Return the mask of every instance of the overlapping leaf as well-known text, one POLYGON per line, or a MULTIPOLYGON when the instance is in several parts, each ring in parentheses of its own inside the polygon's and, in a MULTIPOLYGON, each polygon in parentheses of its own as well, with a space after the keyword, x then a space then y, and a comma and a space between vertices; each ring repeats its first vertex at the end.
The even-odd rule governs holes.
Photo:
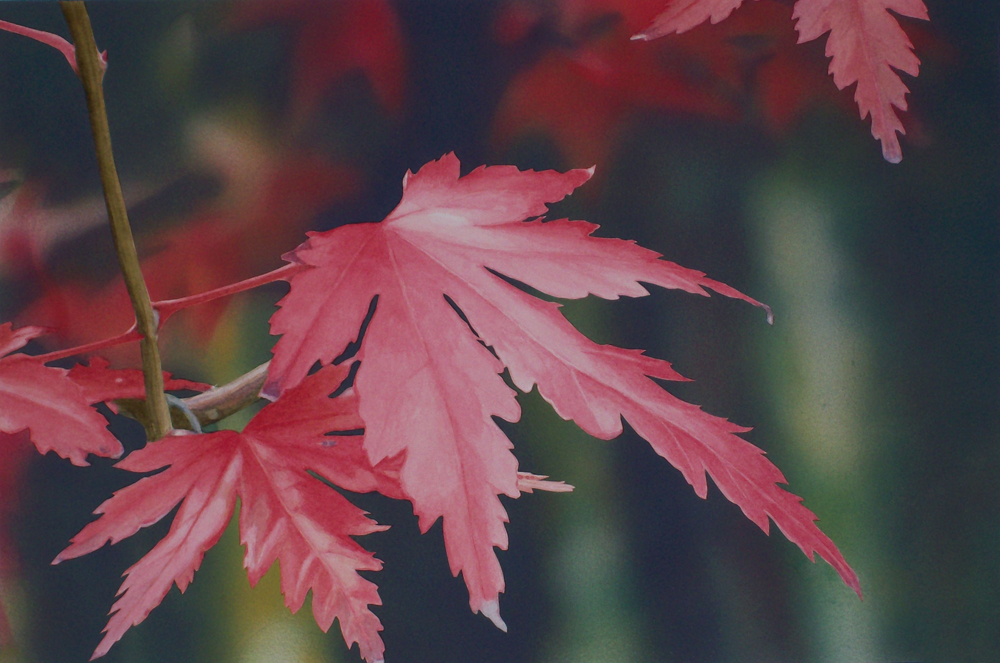
POLYGON ((117 458, 123 451, 121 444, 107 431, 105 419, 93 408, 83 388, 70 379, 66 369, 49 367, 25 355, 11 354, 44 331, 36 327, 24 327, 14 330, 9 322, 0 326, 0 432, 12 434, 27 429, 36 448, 43 454, 51 450, 77 465, 87 465, 86 454, 117 458))
MULTIPOLYGON (((551 15, 533 15, 528 18, 557 32, 555 43, 537 62, 513 76, 494 119, 494 140, 507 145, 520 136, 541 130, 554 139, 573 163, 604 163, 617 128, 632 113, 645 110, 710 117, 730 121, 754 121, 771 131, 782 131, 818 102, 846 105, 828 81, 823 60, 797 46, 789 5, 769 0, 750 3, 723 24, 708 26, 667 39, 645 42, 628 41, 628 36, 648 24, 657 7, 651 3, 622 0, 564 0, 547 6, 551 15)), ((525 5, 512 0, 498 24, 525 5)), ((531 32, 519 38, 527 42, 531 32)))
POLYGON ((382 660, 381 623, 367 606, 381 604, 375 585, 359 576, 357 571, 381 569, 381 563, 351 538, 383 529, 339 494, 310 474, 310 470, 349 490, 360 492, 376 491, 400 498, 396 466, 392 462, 373 469, 361 447, 361 437, 326 436, 327 432, 360 428, 355 395, 347 393, 337 398, 328 397, 348 375, 347 367, 326 367, 258 413, 243 430, 167 437, 129 455, 117 466, 136 473, 167 469, 120 490, 96 510, 101 516, 73 538, 72 544, 57 557, 56 563, 91 552, 109 542, 115 543, 160 520, 181 502, 168 535, 128 571, 95 657, 105 654, 130 626, 140 623, 175 584, 184 592, 207 550, 217 542, 230 518, 238 495, 241 501, 240 522, 241 540, 246 547, 245 562, 251 583, 255 585, 275 561, 280 561, 282 590, 289 608, 296 612, 312 590, 314 619, 326 631, 337 618, 348 645, 358 642, 362 656, 369 662, 382 660))
MULTIPOLYGON (((800 43, 813 40, 829 32, 825 54, 832 58, 829 70, 839 90, 856 83, 855 98, 863 120, 870 114, 872 119, 872 135, 882 143, 883 156, 890 162, 898 163, 902 157, 898 135, 906 133, 894 109, 907 110, 905 96, 908 91, 897 70, 915 77, 919 71, 919 62, 909 38, 889 11, 911 18, 928 20, 928 12, 922 0, 797 0, 793 12, 800 43)), ((650 26, 634 38, 651 39, 676 32, 684 32, 708 20, 716 24, 742 5, 744 0, 672 0, 650 26)))
POLYGON ((811 557, 816 550, 856 589, 858 580, 831 541, 814 525, 815 516, 778 485, 785 479, 759 450, 734 434, 746 430, 673 398, 650 378, 681 379, 667 364, 636 351, 595 344, 575 330, 559 313, 557 304, 536 299, 501 278, 498 273, 558 298, 640 296, 648 294, 640 282, 706 295, 706 289, 759 304, 737 291, 626 241, 591 237, 596 226, 584 222, 531 220, 591 177, 591 170, 523 172, 513 167, 482 167, 460 179, 458 158, 450 154, 405 177, 402 201, 383 222, 343 227, 315 234, 286 258, 313 267, 291 277, 291 290, 272 319, 272 332, 283 335, 276 345, 265 394, 274 397, 299 384, 315 361, 330 362, 355 338, 374 296, 378 304, 361 343, 356 387, 366 428, 365 448, 372 463, 399 457, 402 490, 412 501, 424 532, 440 517, 452 572, 463 574, 473 611, 481 611, 501 627, 497 598, 505 586, 493 547, 506 547, 506 514, 497 496, 518 496, 517 463, 493 417, 516 421, 520 413, 514 394, 500 375, 506 366, 516 387, 526 392, 535 385, 560 414, 597 437, 612 438, 622 432, 622 416, 705 497, 707 471, 726 496, 767 532, 769 517, 811 557))
MULTIPOLYGON (((143 373, 138 369, 109 369, 109 361, 99 356, 93 356, 87 364, 78 364, 69 369, 68 377, 85 391, 85 397, 91 404, 103 402, 111 404, 115 399, 145 399, 145 387, 143 373)), ((211 388, 208 384, 173 378, 169 372, 163 372, 165 391, 188 390, 203 392, 211 388)))

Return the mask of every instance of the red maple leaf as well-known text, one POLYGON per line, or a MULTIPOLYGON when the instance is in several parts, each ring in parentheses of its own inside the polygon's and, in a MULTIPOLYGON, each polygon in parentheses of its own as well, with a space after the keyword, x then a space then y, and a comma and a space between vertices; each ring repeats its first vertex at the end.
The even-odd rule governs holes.
POLYGON ((699 59, 685 54, 670 60, 657 45, 636 45, 624 39, 603 39, 569 50, 555 50, 545 55, 531 67, 519 73, 509 84, 494 119, 493 139, 501 144, 510 144, 514 138, 527 132, 541 130, 558 142, 572 162, 588 164, 606 161, 609 145, 620 122, 630 112, 640 109, 652 109, 730 119, 737 117, 737 110, 730 100, 713 89, 714 84, 692 78, 687 72, 693 68, 688 65, 699 59))
POLYGON ((347 644, 358 642, 362 656, 370 662, 382 660, 381 623, 367 606, 380 604, 376 586, 357 573, 381 569, 381 563, 350 538, 384 530, 338 493, 310 474, 309 470, 350 491, 377 492, 400 498, 396 465, 391 462, 372 468, 357 436, 326 436, 328 432, 361 428, 355 396, 349 391, 337 398, 329 398, 349 373, 346 366, 325 367, 258 413, 241 433, 227 430, 199 435, 176 435, 151 443, 116 465, 131 472, 150 472, 170 467, 119 491, 95 511, 102 516, 79 532, 53 563, 84 555, 110 542, 115 543, 156 522, 181 503, 168 534, 146 555, 128 570, 103 638, 94 655, 104 655, 130 626, 140 623, 176 583, 182 593, 191 581, 206 551, 218 541, 232 514, 237 496, 241 499, 240 530, 250 582, 255 585, 275 561, 280 561, 282 590, 288 607, 294 612, 302 606, 308 591, 313 591, 313 616, 325 632, 337 617, 347 644))
POLYGON ((122 445, 106 429, 107 422, 91 405, 83 388, 70 379, 67 369, 48 367, 24 354, 10 354, 45 331, 36 327, 24 327, 14 330, 9 322, 0 325, 0 432, 11 434, 27 429, 36 448, 43 454, 51 450, 76 465, 85 466, 87 453, 108 457, 119 457, 123 451, 122 445))
POLYGON ((403 179, 403 200, 383 222, 347 226, 315 234, 285 258, 310 267, 290 277, 291 289, 272 318, 272 333, 279 334, 264 394, 274 398, 301 382, 314 362, 330 363, 354 340, 375 296, 378 305, 361 342, 356 386, 366 430, 364 448, 373 464, 399 458, 401 489, 412 502, 423 532, 441 517, 451 572, 463 574, 473 611, 481 611, 502 628, 497 599, 505 584, 493 547, 506 548, 506 513, 497 496, 519 496, 517 461, 493 416, 516 422, 521 413, 514 394, 500 375, 506 367, 514 384, 525 393, 535 386, 563 418, 574 420, 588 433, 607 440, 622 433, 622 417, 682 473, 700 497, 707 494, 707 471, 725 495, 766 532, 769 518, 812 559, 814 551, 832 564, 850 586, 858 590, 858 579, 799 498, 777 487, 786 480, 758 449, 734 434, 747 430, 676 399, 651 379, 683 380, 667 363, 631 350, 596 344, 582 335, 560 314, 558 304, 539 300, 507 282, 501 275, 558 298, 641 296, 649 294, 640 282, 707 295, 706 289, 760 304, 699 272, 660 259, 660 255, 627 241, 591 237, 597 226, 580 221, 534 219, 591 177, 591 170, 523 172, 508 166, 478 168, 461 179, 459 160, 451 153, 403 179))
MULTIPOLYGON (((117 399, 145 399, 145 388, 143 372, 139 369, 108 369, 109 362, 101 356, 93 356, 87 364, 77 364, 69 370, 69 377, 83 389, 89 404, 104 402, 116 412, 113 401, 117 399)), ((203 392, 213 388, 208 384, 173 378, 169 372, 163 371, 164 391, 189 390, 203 392)))
MULTIPOLYGON (((855 97, 862 118, 872 116, 872 135, 882 143, 883 156, 890 162, 898 163, 902 156, 897 134, 906 133, 894 109, 907 110, 905 95, 909 91, 896 71, 901 71, 913 76, 919 75, 919 62, 909 38, 889 11, 911 18, 928 20, 928 12, 922 0, 797 0, 793 14, 801 43, 813 40, 829 32, 825 55, 832 58, 829 69, 838 88, 843 89, 857 82, 855 97)), ((633 38, 648 40, 675 32, 682 33, 708 20, 717 24, 742 5, 744 0, 672 0, 651 25, 633 38)))

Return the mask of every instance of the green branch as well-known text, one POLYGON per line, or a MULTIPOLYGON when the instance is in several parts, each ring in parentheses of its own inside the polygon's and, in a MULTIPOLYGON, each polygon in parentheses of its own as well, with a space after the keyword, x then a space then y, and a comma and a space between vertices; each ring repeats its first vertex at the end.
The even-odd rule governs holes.
POLYGON ((148 412, 151 425, 149 432, 151 439, 159 439, 172 429, 168 405, 165 397, 161 363, 157 342, 158 324, 142 274, 113 157, 110 134, 102 85, 105 66, 99 56, 86 7, 82 1, 64 1, 60 4, 75 44, 79 76, 84 87, 101 180, 118 260, 135 313, 137 330, 142 337, 140 344, 148 412))

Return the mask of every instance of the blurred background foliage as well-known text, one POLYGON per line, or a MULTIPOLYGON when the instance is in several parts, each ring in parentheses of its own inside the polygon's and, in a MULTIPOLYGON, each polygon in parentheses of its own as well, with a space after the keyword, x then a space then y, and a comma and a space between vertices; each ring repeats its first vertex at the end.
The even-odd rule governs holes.
MULTIPOLYGON (((924 64, 912 88, 902 165, 886 164, 850 99, 826 75, 823 41, 796 47, 788 1, 747 2, 726 22, 642 45, 626 40, 663 6, 663 0, 435 0, 268 2, 93 2, 90 9, 98 44, 109 52, 106 92, 117 159, 151 290, 157 297, 185 295, 274 268, 307 230, 380 220, 398 202, 402 173, 454 149, 467 169, 483 163, 562 169, 597 165, 597 177, 557 211, 601 224, 603 234, 633 239, 773 305, 776 323, 738 302, 659 291, 639 300, 568 302, 567 315, 594 340, 647 349, 695 380, 669 389, 713 413, 756 428, 746 437, 767 451, 860 575, 866 599, 861 603, 826 564, 811 564, 777 532, 767 538, 714 489, 701 501, 673 469, 630 431, 609 444, 590 438, 554 414, 535 392, 521 397, 525 416, 508 430, 523 468, 575 484, 571 495, 535 494, 509 503, 511 550, 500 554, 508 582, 502 602, 509 635, 468 611, 464 585, 449 574, 438 525, 421 537, 409 506, 370 496, 350 496, 391 529, 363 541, 383 559, 381 616, 389 661, 595 662, 670 661, 986 661, 1000 655, 998 227, 998 4, 928 0, 933 23, 904 22, 924 64)), ((6 32, 0 38, 0 319, 50 325, 53 347, 120 333, 132 320, 115 272, 80 85, 57 52, 6 32)), ((98 640, 122 572, 166 532, 165 521, 116 546, 53 568, 49 563, 101 502, 129 479, 101 458, 83 470, 13 442, 0 449, 0 597, 6 616, 0 661, 85 661, 98 640)), ((323 635, 306 608, 291 617, 279 594, 276 568, 251 592, 236 531, 231 526, 184 597, 175 590, 107 656, 106 661, 356 661, 335 628, 323 635)), ((222 384, 270 357, 266 320, 283 289, 274 287, 179 315, 164 339, 168 369, 192 379, 222 384)), ((3 2, 0 19, 66 35, 57 4, 3 2)), ((130 449, 143 444, 138 425, 116 417, 111 426, 130 449)), ((125 351, 111 358, 120 366, 136 360, 125 351)))

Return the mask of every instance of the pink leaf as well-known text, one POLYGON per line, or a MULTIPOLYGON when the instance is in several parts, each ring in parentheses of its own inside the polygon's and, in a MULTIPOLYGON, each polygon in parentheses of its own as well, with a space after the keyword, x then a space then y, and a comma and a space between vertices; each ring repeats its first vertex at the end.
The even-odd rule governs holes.
POLYGON ((641 32, 633 36, 633 40, 649 40, 673 33, 683 33, 710 19, 713 24, 718 23, 728 17, 733 11, 741 6, 744 0, 671 0, 667 5, 665 10, 656 17, 651 25, 641 32))
MULTIPOLYGON (((143 373, 138 369, 109 369, 107 360, 99 356, 93 356, 87 365, 79 364, 72 367, 69 371, 69 377, 84 390, 87 400, 91 403, 107 402, 122 398, 145 399, 145 387, 143 373)), ((180 379, 174 379, 169 372, 164 372, 164 391, 189 390, 203 392, 210 389, 211 385, 180 379)))
POLYGON ((301 381, 315 361, 330 362, 354 339, 374 296, 378 305, 361 344, 356 385, 366 429, 364 446, 372 463, 397 459, 402 489, 412 501, 424 532, 440 517, 452 573, 463 573, 473 611, 481 611, 502 628, 497 606, 504 582, 493 548, 506 548, 506 514, 497 497, 519 495, 517 462, 493 417, 514 421, 521 415, 514 394, 499 375, 506 366, 516 387, 527 392, 535 385, 559 413, 597 437, 610 438, 622 432, 622 415, 665 457, 677 466, 702 497, 706 492, 705 471, 710 472, 725 494, 766 531, 769 516, 810 555, 816 549, 856 588, 857 578, 796 497, 775 486, 784 477, 756 448, 733 434, 745 430, 679 401, 648 378, 682 379, 668 364, 633 351, 594 344, 574 329, 559 313, 559 305, 538 300, 495 275, 500 273, 555 297, 580 298, 592 294, 611 299, 648 294, 641 282, 707 295, 706 288, 761 305, 737 291, 627 241, 591 237, 596 226, 584 222, 524 220, 539 215, 590 177, 592 170, 523 172, 511 167, 482 167, 460 179, 458 159, 452 153, 404 178, 402 201, 383 223, 347 226, 316 234, 286 258, 315 268, 290 277, 291 289, 272 319, 272 332, 280 334, 264 393, 274 397, 301 381))
MULTIPOLYGON (((902 154, 897 134, 906 133, 894 109, 907 110, 905 95, 909 91, 896 71, 901 71, 915 77, 919 72, 919 62, 909 38, 889 11, 911 18, 928 20, 928 12, 922 0, 797 0, 793 14, 800 43, 811 41, 830 31, 825 54, 832 59, 829 69, 838 88, 843 89, 857 82, 855 100, 859 106, 861 118, 872 117, 872 136, 881 141, 884 158, 893 163, 901 162, 902 154)), ((646 40, 690 29, 709 19, 714 23, 721 21, 741 5, 744 0, 671 0, 665 9, 648 28, 632 38, 646 40)))
POLYGON ((381 604, 375 586, 356 572, 380 570, 382 564, 351 538, 384 529, 365 517, 363 512, 307 472, 312 469, 329 480, 343 479, 346 488, 399 494, 391 465, 386 473, 372 468, 360 448, 361 437, 329 437, 325 433, 360 426, 354 395, 328 398, 348 374, 345 367, 327 367, 257 414, 242 433, 227 431, 198 435, 179 435, 152 442, 117 465, 134 473, 167 469, 120 490, 95 511, 103 516, 85 527, 53 563, 75 558, 129 536, 160 519, 181 503, 168 535, 128 571, 95 657, 105 654, 130 626, 140 623, 176 583, 182 593, 193 578, 205 552, 217 542, 232 515, 237 495, 241 501, 240 527, 250 581, 254 585, 275 561, 280 559, 285 603, 294 612, 302 606, 307 592, 313 591, 313 616, 324 631, 338 618, 347 644, 358 643, 363 657, 370 662, 382 660, 381 624, 367 606, 381 604))
POLYGON ((7 355, 0 358, 0 431, 11 434, 27 429, 38 451, 43 454, 51 450, 75 464, 85 466, 87 453, 108 457, 119 457, 123 451, 121 444, 107 431, 105 419, 91 407, 82 388, 70 379, 65 369, 49 367, 22 354, 9 355, 43 332, 39 327, 26 327, 14 330, 9 322, 0 326, 0 355, 7 355))
POLYGON ((830 71, 838 88, 842 89, 856 82, 855 100, 858 104, 862 120, 870 114, 872 118, 872 135, 881 141, 885 159, 893 163, 901 162, 902 155, 897 133, 906 133, 893 107, 906 111, 905 94, 909 91, 896 70, 917 77, 919 70, 919 60, 914 54, 911 42, 889 10, 908 17, 928 20, 927 9, 921 0, 798 0, 793 14, 801 43, 815 39, 830 31, 825 53, 831 58, 830 71))
POLYGON ((572 492, 574 487, 562 481, 550 481, 546 475, 539 475, 523 472, 518 472, 518 488, 521 493, 531 493, 536 490, 550 492, 572 492))

